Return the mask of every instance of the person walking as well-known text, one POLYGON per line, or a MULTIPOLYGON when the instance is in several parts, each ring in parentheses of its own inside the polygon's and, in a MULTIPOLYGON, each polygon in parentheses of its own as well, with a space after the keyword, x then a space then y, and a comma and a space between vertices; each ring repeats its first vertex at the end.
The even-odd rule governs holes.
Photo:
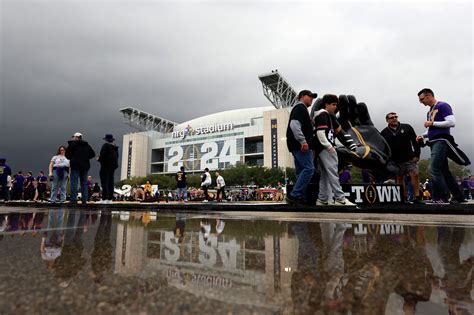
POLYGON ((433 91, 427 87, 418 92, 419 102, 430 108, 427 114, 427 119, 424 123, 424 127, 428 130, 421 136, 417 136, 417 141, 423 142, 424 137, 428 139, 427 143, 431 148, 431 155, 429 169, 432 179, 432 200, 424 202, 427 204, 450 204, 448 190, 452 195, 451 203, 465 203, 466 201, 463 194, 449 168, 448 161, 448 156, 453 152, 459 156, 462 154, 461 159, 464 164, 469 163, 466 156, 457 147, 451 134, 450 129, 455 126, 456 121, 451 107, 448 103, 436 100, 433 91))
POLYGON ((2 196, 4 200, 5 201, 9 201, 10 194, 8 184, 8 177, 12 175, 11 169, 6 163, 6 158, 0 157, 0 184, 2 187, 2 196))
POLYGON ((286 133, 287 146, 294 158, 296 175, 297 179, 292 191, 286 197, 288 203, 293 204, 306 204, 306 191, 314 172, 313 150, 314 145, 313 132, 313 127, 308 109, 318 95, 308 90, 301 90, 298 95, 298 101, 292 108, 290 115, 286 133))
POLYGON ((178 200, 182 200, 187 203, 187 189, 186 178, 186 174, 184 166, 181 166, 179 171, 176 173, 175 177, 177 185, 177 196, 178 200))
POLYGON ((70 190, 71 190, 70 203, 75 204, 77 203, 78 187, 78 180, 80 183, 82 204, 86 204, 88 196, 87 180, 88 172, 90 168, 90 159, 94 158, 95 153, 91 146, 87 142, 83 140, 83 135, 77 131, 73 136, 73 140, 68 141, 68 146, 65 154, 66 158, 70 160, 71 177, 70 190))
POLYGON ((102 147, 99 155, 98 160, 101 166, 100 169, 100 175, 102 190, 102 201, 97 203, 112 204, 113 200, 114 188, 114 175, 115 171, 118 167, 118 159, 119 155, 118 150, 118 146, 113 143, 115 140, 112 134, 106 134, 104 138, 105 142, 102 147))
POLYGON ((217 171, 215 173, 216 177, 217 191, 217 197, 216 197, 218 202, 226 201, 225 186, 225 181, 222 175, 217 171))
POLYGON ((201 186, 204 192, 204 198, 203 202, 207 202, 211 200, 211 199, 208 193, 208 189, 209 187, 212 183, 212 179, 208 168, 206 168, 204 169, 204 173, 201 177, 201 186))
POLYGON ((404 176, 409 175, 414 194, 413 203, 419 204, 423 203, 420 193, 420 184, 418 167, 418 163, 420 155, 420 147, 416 139, 417 135, 411 125, 398 122, 398 115, 394 112, 389 112, 385 117, 387 123, 387 127, 383 129, 381 133, 389 145, 391 150, 391 158, 397 167, 399 172, 396 175, 396 183, 404 186, 405 201, 407 198, 407 187, 405 184, 404 176))
POLYGON ((60 192, 59 202, 62 203, 66 200, 68 175, 70 170, 70 161, 65 157, 66 147, 64 146, 60 146, 57 151, 56 155, 53 156, 50 162, 49 167, 49 177, 52 178, 51 183, 52 181, 51 195, 49 201, 54 203, 58 202, 57 196, 60 192))
POLYGON ((334 114, 337 108, 338 103, 338 99, 337 95, 327 94, 322 97, 322 108, 315 112, 315 120, 316 140, 315 151, 318 156, 318 164, 320 172, 319 191, 318 198, 315 205, 337 205, 343 206, 354 205, 350 201, 346 199, 340 184, 338 170, 338 158, 335 146, 335 133, 330 114, 334 114), (334 196, 334 203, 331 201, 334 196))

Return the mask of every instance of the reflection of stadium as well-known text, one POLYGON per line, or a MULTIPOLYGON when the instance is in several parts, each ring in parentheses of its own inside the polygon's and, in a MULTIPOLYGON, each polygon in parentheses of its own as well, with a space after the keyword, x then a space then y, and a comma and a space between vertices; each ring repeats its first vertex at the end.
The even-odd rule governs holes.
POLYGON ((198 296, 207 296, 226 302, 259 306, 277 310, 287 307, 291 308, 291 270, 296 270, 296 240, 284 233, 279 237, 275 236, 249 237, 239 241, 235 237, 210 235, 206 242, 201 233, 189 231, 183 241, 179 243, 173 232, 168 229, 146 229, 142 226, 136 226, 125 223, 118 223, 115 263, 115 272, 124 275, 151 274, 158 272, 167 279, 170 285, 198 296))
POLYGON ((260 107, 225 111, 201 117, 179 124, 145 112, 129 107, 121 110, 126 123, 142 131, 124 135, 123 142, 121 179, 137 176, 144 176, 151 173, 156 174, 175 173, 183 164, 189 172, 200 171, 207 167, 211 169, 223 169, 240 163, 252 166, 258 165, 268 167, 293 167, 293 161, 286 147, 285 137, 289 114, 288 109, 295 100, 296 94, 284 79, 277 71, 259 77, 263 85, 264 94, 274 106, 260 107))

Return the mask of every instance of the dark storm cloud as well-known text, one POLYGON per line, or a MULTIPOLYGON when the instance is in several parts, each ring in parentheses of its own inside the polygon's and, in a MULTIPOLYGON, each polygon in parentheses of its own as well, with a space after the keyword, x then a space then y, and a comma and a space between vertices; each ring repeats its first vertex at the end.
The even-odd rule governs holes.
POLYGON ((81 131, 98 152, 104 133, 113 133, 119 141, 122 135, 132 130, 122 123, 118 108, 132 106, 179 123, 196 117, 223 110, 268 105, 256 75, 277 68, 296 89, 309 88, 320 92, 353 93, 361 100, 367 102, 377 126, 383 129, 385 112, 394 110, 419 133, 423 132, 422 123, 426 110, 417 101, 416 92, 424 86, 432 87, 439 98, 453 104, 458 123, 454 133, 459 143, 474 157, 472 142, 472 5, 468 3, 418 5, 409 3, 315 4, 267 3, 238 5, 234 4, 135 2, 22 2, 4 1, 1 5, 1 117, 0 154, 7 156, 15 169, 45 169, 57 146, 64 143, 76 131, 81 131))

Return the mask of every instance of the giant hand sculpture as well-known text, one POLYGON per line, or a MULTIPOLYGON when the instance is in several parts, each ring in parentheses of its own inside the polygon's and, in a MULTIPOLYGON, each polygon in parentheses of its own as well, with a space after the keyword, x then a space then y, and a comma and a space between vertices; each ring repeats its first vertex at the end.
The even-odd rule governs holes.
MULTIPOLYGON (((387 169, 387 163, 391 154, 390 147, 380 133, 374 126, 365 103, 357 103, 356 98, 351 95, 340 95, 337 111, 337 118, 332 114, 332 121, 336 136, 343 145, 336 148, 338 154, 340 169, 348 163, 360 168, 369 170, 373 177, 381 179, 386 178, 389 173, 387 169)), ((321 99, 317 99, 314 105, 312 112, 321 107, 321 99)))

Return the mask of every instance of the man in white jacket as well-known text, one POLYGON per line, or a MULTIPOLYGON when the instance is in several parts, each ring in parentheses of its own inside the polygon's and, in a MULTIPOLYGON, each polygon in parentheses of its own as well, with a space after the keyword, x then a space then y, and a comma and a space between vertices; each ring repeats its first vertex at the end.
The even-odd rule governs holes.
POLYGON ((223 177, 217 170, 215 173, 216 177, 217 191, 217 200, 218 202, 222 202, 222 200, 226 200, 225 187, 225 182, 223 177))
POLYGON ((204 169, 204 173, 201 177, 201 186, 204 192, 204 198, 203 202, 207 202, 211 199, 208 193, 208 189, 209 187, 212 183, 212 179, 208 168, 206 168, 204 169))

